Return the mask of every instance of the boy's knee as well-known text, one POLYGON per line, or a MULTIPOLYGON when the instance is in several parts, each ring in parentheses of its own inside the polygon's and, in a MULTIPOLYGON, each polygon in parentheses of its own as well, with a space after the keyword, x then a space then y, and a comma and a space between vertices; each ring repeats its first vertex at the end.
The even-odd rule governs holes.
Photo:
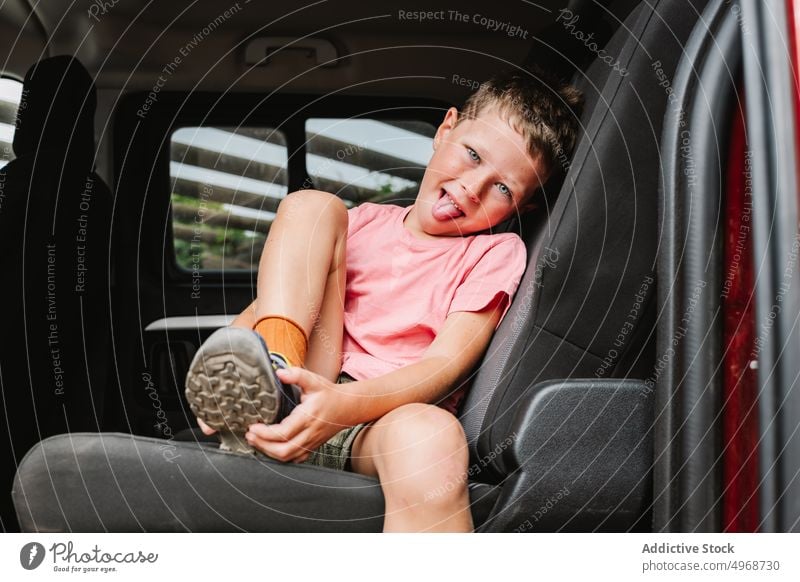
POLYGON ((313 224, 317 227, 332 228, 336 236, 342 237, 346 235, 348 228, 348 213, 347 208, 341 199, 332 194, 317 190, 301 190, 289 194, 281 201, 278 212, 283 221, 291 223, 292 220, 299 220, 306 224, 313 224))
POLYGON ((436 406, 421 404, 411 404, 399 408, 392 412, 393 418, 384 417, 389 423, 378 464, 384 471, 379 473, 387 499, 393 506, 401 500, 417 503, 450 506, 456 502, 463 502, 466 492, 468 456, 464 432, 458 420, 450 413, 436 406))
POLYGON ((428 404, 415 403, 403 406, 390 413, 392 418, 387 418, 388 424, 387 435, 391 441, 391 446, 400 449, 408 448, 413 449, 419 448, 444 456, 449 456, 462 449, 466 456, 466 440, 463 428, 455 416, 440 407, 428 404))
POLYGON ((300 190, 288 194, 281 202, 280 206, 291 210, 298 209, 307 215, 313 213, 322 214, 336 218, 340 218, 347 219, 347 209, 343 201, 338 197, 330 193, 318 190, 300 190))

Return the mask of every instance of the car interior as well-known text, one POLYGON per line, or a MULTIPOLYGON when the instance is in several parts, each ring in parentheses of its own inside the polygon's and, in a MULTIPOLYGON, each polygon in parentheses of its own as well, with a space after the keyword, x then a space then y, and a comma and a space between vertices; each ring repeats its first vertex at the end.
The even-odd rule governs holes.
MULTIPOLYGON (((448 107, 460 105, 479 83, 501 70, 548 71, 584 92, 578 145, 541 193, 537 210, 504 226, 525 241, 529 263, 515 298, 476 371, 458 415, 470 445, 469 489, 475 526, 481 532, 590 531, 722 531, 721 443, 696 436, 695 426, 717 422, 718 394, 697 419, 692 393, 678 388, 680 374, 698 374, 697 387, 720 381, 713 369, 722 356, 720 344, 707 348, 704 371, 688 355, 659 364, 691 297, 722 285, 720 202, 727 187, 728 145, 739 107, 741 53, 736 14, 724 0, 543 0, 496 6, 470 0, 454 8, 439 2, 320 2, 284 5, 253 2, 30 2, 13 0, 0 7, 6 59, 1 71, 20 99, 0 101, 4 165, 0 170, 3 302, 9 306, 0 361, 3 394, 1 527, 6 531, 145 531, 378 532, 383 525, 383 495, 375 478, 225 453, 211 444, 177 441, 174 436, 196 425, 183 393, 186 370, 200 343, 254 300, 257 260, 279 201, 290 191, 313 188, 331 191, 352 207, 364 201, 410 205, 430 154, 432 135, 448 107), (701 193, 674 183, 686 177, 685 131, 707 139, 706 175, 717 176, 701 193), (710 250, 685 263, 680 260, 694 235, 710 250), (705 462, 689 447, 707 446, 705 462)), ((723 334, 718 322, 698 320, 686 339, 723 334)))

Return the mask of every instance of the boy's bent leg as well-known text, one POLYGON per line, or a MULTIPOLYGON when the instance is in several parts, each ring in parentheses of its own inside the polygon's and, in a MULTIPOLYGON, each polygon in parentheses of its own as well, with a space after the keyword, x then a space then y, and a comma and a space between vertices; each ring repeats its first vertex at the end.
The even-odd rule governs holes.
POLYGON ((280 204, 276 218, 271 227, 259 264, 257 296, 255 315, 257 320, 265 316, 278 314, 298 322, 309 338, 322 306, 331 274, 340 275, 334 280, 341 281, 341 298, 336 298, 343 303, 344 287, 345 252, 348 222, 347 210, 342 201, 334 195, 319 191, 307 190, 290 194, 280 204))
POLYGON ((236 316, 229 326, 234 327, 238 327, 246 329, 253 329, 256 323, 256 301, 254 300, 236 316))
MULTIPOLYGON (((236 318, 230 328, 216 331, 201 347, 192 362, 187 379, 187 397, 206 434, 221 430, 225 448, 246 453, 252 448, 241 440, 249 425, 260 421, 266 423, 279 422, 298 401, 299 393, 296 387, 282 388, 268 356, 254 334, 242 329, 252 330, 262 317, 271 316, 296 323, 301 329, 304 353, 306 338, 310 338, 307 368, 333 379, 339 373, 343 318, 343 302, 346 270, 345 258, 348 217, 344 203, 333 195, 317 191, 301 191, 290 195, 282 201, 266 242, 260 263, 257 299, 236 318), (292 392, 292 397, 280 396, 292 392)), ((280 345, 274 346, 265 334, 270 349, 286 354, 280 345)), ((299 365, 304 363, 289 357, 290 364, 299 365)), ((264 324, 269 328, 274 318, 264 324)))
POLYGON ((473 529, 467 485, 468 449, 462 427, 453 415, 436 406, 424 404, 409 404, 396 409, 361 431, 353 445, 351 463, 354 471, 379 477, 386 501, 384 531, 406 532, 437 531, 466 532, 473 529))
POLYGON ((290 194, 282 201, 266 242, 259 265, 257 299, 238 315, 231 326, 252 329, 260 319, 268 315, 284 316, 298 323, 309 341, 305 367, 335 382, 340 368, 346 269, 346 243, 348 223, 347 210, 342 201, 332 194, 313 190, 306 190, 290 194))

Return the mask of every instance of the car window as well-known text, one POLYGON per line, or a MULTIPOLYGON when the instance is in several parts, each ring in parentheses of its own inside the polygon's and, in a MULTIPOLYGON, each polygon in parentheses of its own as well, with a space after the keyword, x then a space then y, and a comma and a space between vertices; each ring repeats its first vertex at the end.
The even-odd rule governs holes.
POLYGON ((172 132, 170 147, 170 176, 175 262, 182 268, 193 271, 212 269, 256 269, 262 246, 280 200, 287 195, 287 165, 288 159, 285 134, 275 129, 267 127, 185 127, 172 132))
POLYGON ((0 78, 0 169, 14 158, 12 146, 17 110, 21 99, 22 91, 22 83, 13 79, 7 78, 0 78))
MULTIPOLYGON (((272 127, 184 127, 172 132, 170 147, 170 177, 173 233, 176 264, 183 269, 195 272, 203 270, 256 270, 263 244, 280 201, 288 192, 288 148, 286 134, 272 127)), ((300 187, 321 189, 339 195, 349 208, 366 201, 407 205, 415 199, 419 183, 432 153, 434 126, 427 122, 403 120, 393 121, 368 119, 310 118, 305 121, 307 179, 300 187)))
POLYGON ((417 121, 392 121, 364 119, 311 118, 306 121, 307 156, 306 165, 310 180, 316 188, 335 193, 351 206, 363 202, 388 202, 406 206, 414 201, 421 178, 432 153, 432 139, 436 129, 429 123, 417 121))

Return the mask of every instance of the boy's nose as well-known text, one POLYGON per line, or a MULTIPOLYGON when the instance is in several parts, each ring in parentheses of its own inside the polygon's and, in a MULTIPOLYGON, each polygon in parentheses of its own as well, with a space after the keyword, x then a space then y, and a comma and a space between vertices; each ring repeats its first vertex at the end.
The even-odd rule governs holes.
POLYGON ((486 186, 486 180, 482 175, 468 176, 467 179, 463 181, 462 186, 465 194, 470 201, 475 204, 479 204, 481 200, 481 194, 486 186))

